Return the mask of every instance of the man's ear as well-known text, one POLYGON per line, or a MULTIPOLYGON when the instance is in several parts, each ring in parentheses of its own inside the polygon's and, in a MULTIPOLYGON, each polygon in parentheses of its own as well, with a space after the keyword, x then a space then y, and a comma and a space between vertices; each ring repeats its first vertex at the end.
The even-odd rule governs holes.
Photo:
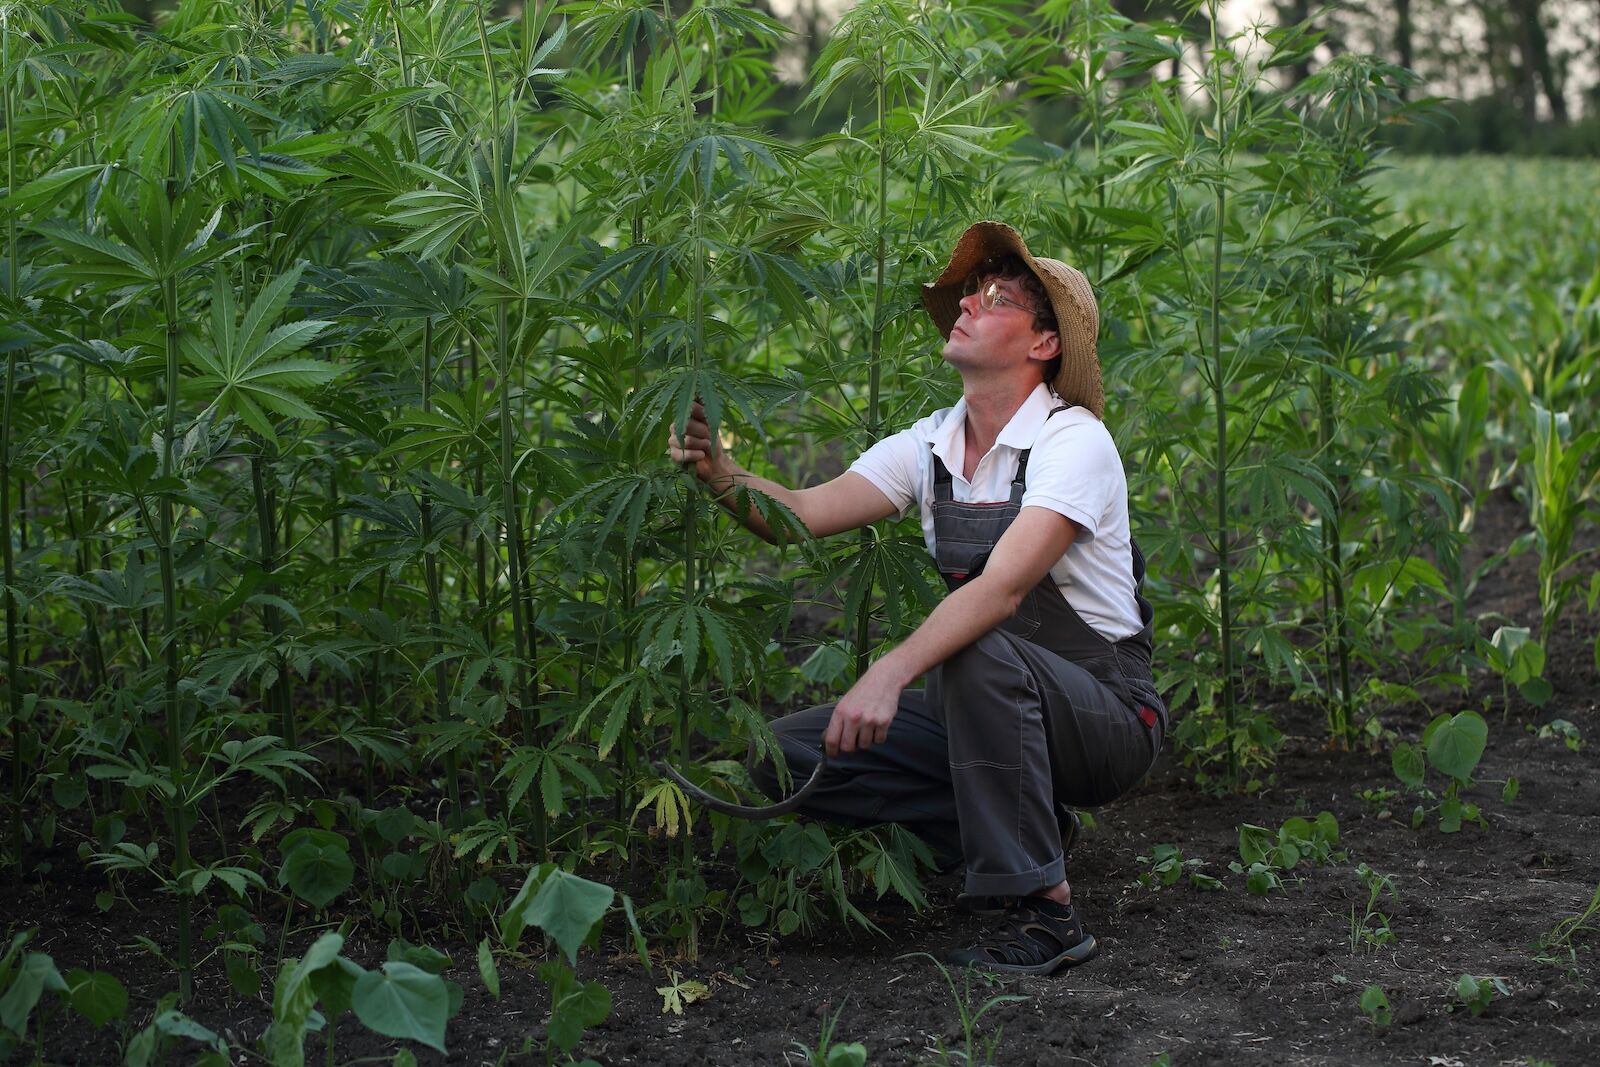
POLYGON ((1038 333, 1030 352, 1030 357, 1043 362, 1048 362, 1061 354, 1061 345, 1058 331, 1048 330, 1038 333))

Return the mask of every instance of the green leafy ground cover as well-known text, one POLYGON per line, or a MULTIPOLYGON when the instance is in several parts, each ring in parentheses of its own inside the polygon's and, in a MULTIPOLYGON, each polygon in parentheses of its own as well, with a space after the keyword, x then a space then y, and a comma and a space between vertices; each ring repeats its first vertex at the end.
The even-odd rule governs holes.
MULTIPOLYGON (((741 788, 746 745, 764 750, 768 715, 825 696, 918 622, 936 593, 913 523, 770 552, 729 527, 661 453, 697 395, 745 465, 792 482, 831 475, 861 447, 954 396, 916 295, 967 221, 998 216, 1087 271, 1102 299, 1101 359, 1160 626, 1159 680, 1178 714, 1171 771, 1202 795, 1259 797, 1283 786, 1284 747, 1306 737, 1378 773, 1363 802, 1431 832, 1492 835, 1494 806, 1516 801, 1515 767, 1488 801, 1477 768, 1500 735, 1538 743, 1563 672, 1600 671, 1595 543, 1600 274, 1592 163, 1387 160, 1374 145, 1377 125, 1427 110, 1404 100, 1407 72, 1350 54, 1289 89, 1275 75, 1315 43, 1290 29, 1204 37, 1088 2, 1039 8, 866 3, 847 16, 808 76, 809 104, 849 118, 803 145, 767 134, 779 24, 741 5, 532 7, 507 20, 472 4, 257 6, 191 2, 152 29, 91 3, 0 6, 5 144, 0 527, 4 528, 6 867, 25 886, 91 882, 116 936, 170 961, 170 988, 125 1004, 113 973, 17 944, 1 981, 7 1041, 37 1041, 33 1011, 55 998, 88 1022, 124 1019, 130 1061, 180 1039, 293 1062, 297 1036, 350 1011, 372 1033, 433 1044, 465 994, 428 942, 470 945, 486 992, 531 923, 565 950, 539 977, 558 1010, 537 1054, 560 1062, 604 1016, 606 984, 574 976, 575 948, 601 921, 692 1012, 695 961, 749 932, 784 938, 879 928, 878 899, 928 903, 922 850, 905 834, 708 820, 650 762, 693 756, 708 788, 741 788), (272 1029, 229 1039, 184 1014, 204 965, 236 994, 271 1006, 272 1029), (1506 538, 1479 527, 1493 500, 1523 518, 1506 538), (1523 567, 1535 592, 1484 593, 1523 567), (137 929, 138 902, 155 900, 162 928, 137 929)), ((1337 863, 1310 811, 1225 810, 1237 842, 1200 856, 1158 836, 1115 880, 1235 879, 1270 898, 1313 856, 1337 863)), ((1364 876, 1347 940, 1375 945, 1387 924, 1383 883, 1364 876)), ((1464 1012, 1493 1011, 1495 983, 1465 970, 1464 1012)), ((1544 927, 1577 959, 1588 925, 1544 927)), ((1569 751, 1594 718, 1561 704, 1569 751)))

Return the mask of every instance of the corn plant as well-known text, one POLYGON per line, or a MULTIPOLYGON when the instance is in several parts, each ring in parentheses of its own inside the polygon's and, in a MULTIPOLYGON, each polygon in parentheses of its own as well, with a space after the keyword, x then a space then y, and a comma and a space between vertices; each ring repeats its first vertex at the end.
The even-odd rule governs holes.
POLYGON ((1593 513, 1595 500, 1600 493, 1600 430, 1590 429, 1578 432, 1573 429, 1567 412, 1551 412, 1536 402, 1530 404, 1532 438, 1525 470, 1529 510, 1539 552, 1540 642, 1546 646, 1566 606, 1581 587, 1582 573, 1574 573, 1576 564, 1596 552, 1596 548, 1573 550, 1573 538, 1581 520, 1593 513))

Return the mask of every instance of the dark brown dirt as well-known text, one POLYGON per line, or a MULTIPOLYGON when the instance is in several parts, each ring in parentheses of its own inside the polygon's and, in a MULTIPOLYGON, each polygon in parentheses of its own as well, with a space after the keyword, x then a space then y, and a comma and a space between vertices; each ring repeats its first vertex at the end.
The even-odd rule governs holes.
MULTIPOLYGON (((1491 739, 1470 798, 1481 805, 1489 826, 1448 834, 1409 827, 1410 798, 1395 799, 1392 818, 1360 798, 1361 791, 1396 787, 1385 752, 1342 754, 1325 746, 1320 710, 1289 704, 1275 710, 1287 737, 1272 784, 1258 796, 1217 798, 1199 791, 1164 757, 1149 782, 1102 811, 1073 856, 1074 895, 1102 946, 1099 959, 1059 977, 998 984, 953 980, 971 1012, 1000 992, 1026 998, 994 1006, 977 1024, 979 1041, 1000 1037, 991 1062, 1004 1065, 1148 1065, 1166 1055, 1172 1064, 1413 1064, 1447 1067, 1548 1062, 1568 1067, 1600 1062, 1600 995, 1594 947, 1600 928, 1578 938, 1575 957, 1540 963, 1538 942, 1560 919, 1580 913, 1600 880, 1600 713, 1592 634, 1597 621, 1580 604, 1549 650, 1555 697, 1542 709, 1501 701, 1499 679, 1485 675, 1433 706, 1387 711, 1384 725, 1413 741, 1436 712, 1486 707, 1491 739), (1236 857, 1238 823, 1269 825, 1326 809, 1338 817, 1344 859, 1292 872, 1282 893, 1252 897, 1226 865, 1236 857), (1138 857, 1160 842, 1174 844, 1225 882, 1222 890, 1140 887, 1138 857), (1399 899, 1381 901, 1396 939, 1380 949, 1352 947, 1352 908, 1362 912, 1368 896, 1354 869, 1363 862, 1393 878, 1399 899), (1508 991, 1478 1017, 1452 1005, 1454 983, 1462 973, 1500 977, 1508 991), (1559 717, 1577 724, 1587 742, 1576 753, 1527 729, 1559 717), (1357 1006, 1367 984, 1381 985, 1393 1006, 1393 1023, 1375 1026, 1357 1006), (1503 803, 1500 784, 1515 775, 1521 795, 1503 803)), ((797 1040, 814 1046, 825 1016, 838 1010, 838 1040, 864 1042, 875 1066, 941 1062, 937 1048, 965 1051, 958 1001, 944 975, 922 956, 981 929, 951 910, 960 879, 948 875, 932 883, 933 910, 868 907, 888 936, 874 939, 837 926, 808 939, 735 934, 674 971, 709 984, 712 994, 680 1015, 662 1014, 663 963, 646 976, 613 924, 600 954, 588 954, 580 970, 613 990, 616 1010, 578 1049, 605 1067, 804 1064, 797 1040)), ((159 897, 100 913, 92 897, 104 883, 58 846, 52 871, 6 896, 6 927, 40 929, 33 947, 51 953, 59 966, 109 969, 127 982, 137 1022, 147 1022, 156 996, 175 988, 171 969, 133 943, 137 934, 171 946, 171 905, 159 897)), ((544 1063, 544 1054, 522 1054, 525 1038, 541 1036, 545 1000, 532 971, 502 967, 503 996, 491 1000, 475 973, 471 942, 443 931, 429 942, 450 952, 467 1001, 450 1026, 448 1058, 418 1049, 420 1063, 544 1063)), ((231 994, 215 958, 200 967, 193 1017, 249 1046, 267 1024, 270 990, 248 1000, 231 994)), ((41 1045, 46 1063, 118 1063, 121 1037, 52 1008, 41 1045)), ((1537 625, 1532 554, 1508 561, 1484 579, 1473 608, 1537 625)), ((1501 491, 1479 520, 1479 544, 1507 545, 1526 527, 1522 507, 1501 491)), ((341 1062, 394 1050, 346 1017, 337 1045, 341 1062)), ((358 924, 348 953, 367 963, 381 959, 386 936, 358 924)), ((270 953, 279 932, 261 908, 270 953)), ((320 1038, 308 1041, 308 1062, 321 1062, 320 1038)), ((319 931, 305 930, 290 938, 291 952, 319 931)))

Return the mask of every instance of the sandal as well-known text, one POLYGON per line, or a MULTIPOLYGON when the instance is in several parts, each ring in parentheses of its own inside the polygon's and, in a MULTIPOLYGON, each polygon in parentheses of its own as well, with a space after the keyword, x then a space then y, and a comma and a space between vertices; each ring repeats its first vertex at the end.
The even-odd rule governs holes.
MULTIPOLYGON (((962 893, 957 897, 955 908, 958 913, 985 919, 1001 918, 1019 898, 1012 896, 995 896, 962 893)), ((1073 846, 1081 833, 1081 820, 1073 809, 1063 806, 1058 807, 1061 824, 1062 851, 1064 859, 1070 856, 1073 846)))
POLYGON ((996 972, 1026 975, 1049 975, 1064 967, 1072 967, 1094 958, 1098 949, 1096 939, 1086 931, 1072 906, 1059 904, 1045 898, 1031 897, 1016 901, 997 930, 968 947, 950 952, 945 959, 952 964, 996 972))

